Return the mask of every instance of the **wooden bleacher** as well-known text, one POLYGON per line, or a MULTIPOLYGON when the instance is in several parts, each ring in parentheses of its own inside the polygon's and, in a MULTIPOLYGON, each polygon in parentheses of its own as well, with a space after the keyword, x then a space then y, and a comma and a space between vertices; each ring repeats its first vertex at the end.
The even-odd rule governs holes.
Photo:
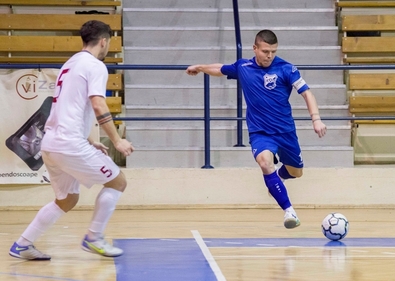
MULTIPOLYGON (((107 90, 118 92, 123 90, 123 85, 122 76, 119 72, 115 74, 109 74, 109 75, 107 83, 107 90)), ((122 99, 119 95, 115 95, 110 97, 106 97, 106 101, 109 108, 110 112, 114 115, 120 114, 122 111, 122 99)), ((116 124, 118 124, 123 123, 117 121, 116 124)))
MULTIPOLYGON (((351 73, 349 76, 349 90, 351 91, 351 95, 349 98, 349 111, 354 116, 395 116, 395 73, 351 73)), ((356 120, 355 124, 395 124, 395 120, 356 120)))
MULTIPOLYGON (((345 71, 345 79, 347 83, 349 106, 349 113, 355 117, 370 117, 372 120, 358 120, 352 121, 352 144, 354 148, 354 164, 395 164, 395 148, 392 144, 395 140, 395 120, 385 119, 395 117, 395 69, 366 69, 364 70, 351 70, 345 71), (385 117, 378 119, 373 117, 385 117)), ((395 1, 391 0, 372 1, 362 0, 338 0, 336 4, 337 8, 337 19, 342 37, 341 42, 344 63, 352 65, 390 65, 395 64, 395 15, 392 11, 395 6, 395 1)))
MULTIPOLYGON (((82 42, 79 33, 82 24, 90 20, 99 20, 109 24, 114 33, 111 42, 108 54, 104 61, 107 64, 123 63, 122 50, 122 15, 115 10, 121 5, 121 1, 115 1, 97 0, 93 1, 55 0, 0 0, 0 5, 10 7, 10 13, 0 13, 0 63, 63 63, 72 55, 82 49, 82 42), (36 6, 44 13, 13 13, 13 8, 20 9, 25 7, 36 6), (85 11, 98 10, 102 8, 110 9, 111 13, 83 14, 76 14, 75 11, 85 11), (45 13, 47 8, 55 9, 58 13, 49 12, 45 13)), ((111 112, 115 115, 122 112, 122 101, 119 94, 123 89, 122 73, 109 74, 107 90, 112 91, 114 95, 106 99, 111 112)))
MULTIPOLYGON (((346 15, 342 16, 341 30, 344 34, 342 42, 342 48, 344 55, 344 62, 351 64, 390 64, 395 63, 395 36, 390 35, 385 36, 386 32, 395 32, 395 14, 386 14, 382 15, 346 15), (362 37, 347 37, 348 32, 354 32, 356 31, 379 31, 382 36, 372 37, 362 37)), ((379 116, 393 115, 395 111, 395 98, 391 97, 395 94, 395 75, 394 70, 367 70, 363 73, 354 71, 347 72, 348 76, 348 88, 351 93, 349 99, 350 107, 350 113, 356 116, 370 115, 371 116, 379 116)), ((376 120, 374 121, 357 121, 354 123, 395 123, 391 120, 376 120)))
MULTIPOLYGON (((0 63, 64 63, 72 54, 81 50, 82 44, 81 39, 78 32, 84 22, 91 20, 100 20, 110 25, 112 30, 120 32, 122 29, 122 20, 120 14, 109 15, 95 14, 90 15, 70 14, 38 14, 0 14, 0 30, 8 33, 8 35, 0 35, 0 63), (48 31, 57 31, 67 33, 67 35, 48 34, 48 31), (28 35, 19 35, 16 31, 22 31, 29 32, 28 35)), ((112 36, 109 53, 105 60, 106 63, 119 63, 124 60, 119 56, 122 52, 122 36, 112 36)))
POLYGON ((342 1, 342 0, 336 2, 336 6, 339 8, 383 8, 395 7, 395 1, 388 0, 376 1, 356 0, 346 0, 342 1))
POLYGON ((77 6, 100 7, 104 7, 121 6, 121 1, 101 0, 86 0, 82 1, 74 0, 0 0, 0 5, 26 6, 77 6))
MULTIPOLYGON (((349 97, 349 110, 352 116, 387 117, 395 117, 395 72, 391 73, 377 72, 374 73, 360 72, 358 73, 350 73, 348 86, 351 93, 349 97)), ((377 120, 357 120, 353 121, 352 140, 352 144, 354 148, 354 162, 357 164, 395 164, 395 146, 393 146, 395 139, 395 120, 377 120)))
POLYGON ((343 60, 345 63, 356 64, 390 64, 395 63, 395 14, 386 14, 382 15, 342 15, 341 30, 343 32, 342 43, 342 51, 344 55, 343 60), (379 36, 363 36, 362 32, 377 32, 379 36), (350 32, 361 32, 361 36, 348 36, 350 32))
MULTIPOLYGON (((344 35, 342 41, 342 48, 344 55, 344 62, 350 64, 390 64, 395 63, 395 37, 391 33, 385 37, 386 32, 395 32, 395 14, 371 15, 358 14, 358 15, 342 15, 341 30, 344 35), (356 31, 364 32, 369 31, 379 31, 382 36, 361 36, 351 37, 347 36, 349 32, 354 32, 356 31)), ((349 98, 350 107, 350 113, 356 116, 371 115, 391 115, 395 110, 395 99, 391 96, 395 94, 395 75, 394 70, 387 70, 366 70, 362 72, 354 71, 348 71, 346 74, 348 81, 348 89, 351 94, 349 98)), ((393 121, 385 120, 377 120, 373 121, 357 121, 354 123, 394 123, 393 121)))

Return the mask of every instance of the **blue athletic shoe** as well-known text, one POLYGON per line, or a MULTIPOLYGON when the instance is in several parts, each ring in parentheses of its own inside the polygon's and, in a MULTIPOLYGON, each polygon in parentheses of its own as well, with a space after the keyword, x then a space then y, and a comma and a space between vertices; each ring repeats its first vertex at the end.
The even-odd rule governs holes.
POLYGON ((12 246, 9 252, 10 255, 17 258, 29 260, 38 260, 36 261, 45 260, 50 260, 51 256, 42 253, 36 249, 34 245, 24 246, 20 246, 15 242, 12 246))

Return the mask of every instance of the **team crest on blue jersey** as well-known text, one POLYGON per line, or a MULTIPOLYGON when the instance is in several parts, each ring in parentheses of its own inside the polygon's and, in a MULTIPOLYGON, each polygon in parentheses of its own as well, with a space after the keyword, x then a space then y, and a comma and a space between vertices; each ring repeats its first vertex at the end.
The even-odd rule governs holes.
POLYGON ((274 89, 276 87, 276 83, 278 76, 275 74, 266 74, 263 76, 264 80, 264 87, 270 90, 274 89))

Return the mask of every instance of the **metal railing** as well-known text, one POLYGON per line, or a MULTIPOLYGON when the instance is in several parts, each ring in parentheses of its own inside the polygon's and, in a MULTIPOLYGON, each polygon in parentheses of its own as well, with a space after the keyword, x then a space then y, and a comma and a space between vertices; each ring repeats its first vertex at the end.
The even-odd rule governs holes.
MULTIPOLYGON (((241 37, 240 24, 239 17, 238 0, 233 0, 233 5, 234 25, 235 29, 236 49, 236 56, 237 60, 242 58, 242 46, 241 37)), ((240 118, 242 117, 242 91, 240 82, 237 79, 237 113, 237 117, 240 118)), ((237 120, 237 140, 236 147, 240 147, 244 146, 243 144, 242 129, 242 120, 237 120)))
MULTIPOLYGON (((235 147, 243 147, 242 122, 244 121, 242 103, 243 99, 241 86, 239 81, 237 81, 236 117, 210 117, 210 80, 209 75, 203 74, 204 84, 204 116, 200 117, 126 117, 117 117, 113 120, 128 121, 204 121, 204 164, 201 168, 213 168, 210 163, 210 121, 237 121, 237 138, 235 147)), ((395 65, 299 65, 297 69, 304 70, 345 70, 368 69, 395 69, 395 65)), ((126 64, 122 65, 107 65, 108 70, 185 70, 189 65, 131 65, 126 64)), ((239 16, 238 0, 233 0, 233 10, 236 46, 236 59, 242 59, 242 47, 239 16)), ((0 69, 32 69, 55 68, 61 68, 62 64, 41 64, 0 64, 0 69)), ((357 117, 328 117, 322 116, 321 120, 395 120, 395 116, 357 117)), ((294 117, 294 120, 310 120, 310 116, 306 117, 294 117)))
MULTIPOLYGON (((118 117, 114 118, 114 120, 126 121, 197 121, 204 122, 204 165, 201 167, 208 169, 213 167, 210 160, 210 153, 211 149, 210 140, 210 121, 236 121, 241 124, 245 119, 245 117, 240 116, 238 112, 242 112, 242 105, 237 103, 237 117, 210 117, 210 80, 209 75, 205 74, 203 76, 204 81, 204 85, 203 89, 204 93, 204 115, 201 117, 191 117, 187 116, 181 117, 130 117, 132 116, 118 117)), ((395 65, 297 65, 298 69, 303 70, 355 70, 370 69, 374 70, 381 69, 395 69, 395 65)), ((185 71, 188 65, 108 65, 107 68, 111 70, 181 70, 185 71)), ((0 69, 33 69, 56 68, 61 68, 62 65, 58 64, 0 64, 0 69)), ((339 120, 395 120, 395 116, 361 116, 357 117, 333 116, 328 117, 322 116, 321 119, 330 121, 339 120)), ((242 143, 242 127, 237 125, 237 144, 234 146, 244 146, 242 143)), ((310 116, 304 117, 294 117, 294 120, 311 120, 310 116)))

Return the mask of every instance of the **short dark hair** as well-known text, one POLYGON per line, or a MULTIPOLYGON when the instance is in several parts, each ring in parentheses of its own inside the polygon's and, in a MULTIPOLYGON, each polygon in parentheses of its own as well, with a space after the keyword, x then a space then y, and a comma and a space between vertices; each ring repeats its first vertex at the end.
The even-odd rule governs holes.
POLYGON ((278 43, 277 37, 273 31, 265 29, 258 32, 255 38, 255 45, 259 44, 258 43, 263 41, 264 42, 270 45, 274 45, 274 44, 278 43))
POLYGON ((112 31, 109 25, 103 22, 96 20, 92 20, 83 24, 80 30, 80 35, 85 46, 86 45, 93 45, 93 46, 97 44, 101 38, 107 38, 107 39, 111 38, 112 31))

